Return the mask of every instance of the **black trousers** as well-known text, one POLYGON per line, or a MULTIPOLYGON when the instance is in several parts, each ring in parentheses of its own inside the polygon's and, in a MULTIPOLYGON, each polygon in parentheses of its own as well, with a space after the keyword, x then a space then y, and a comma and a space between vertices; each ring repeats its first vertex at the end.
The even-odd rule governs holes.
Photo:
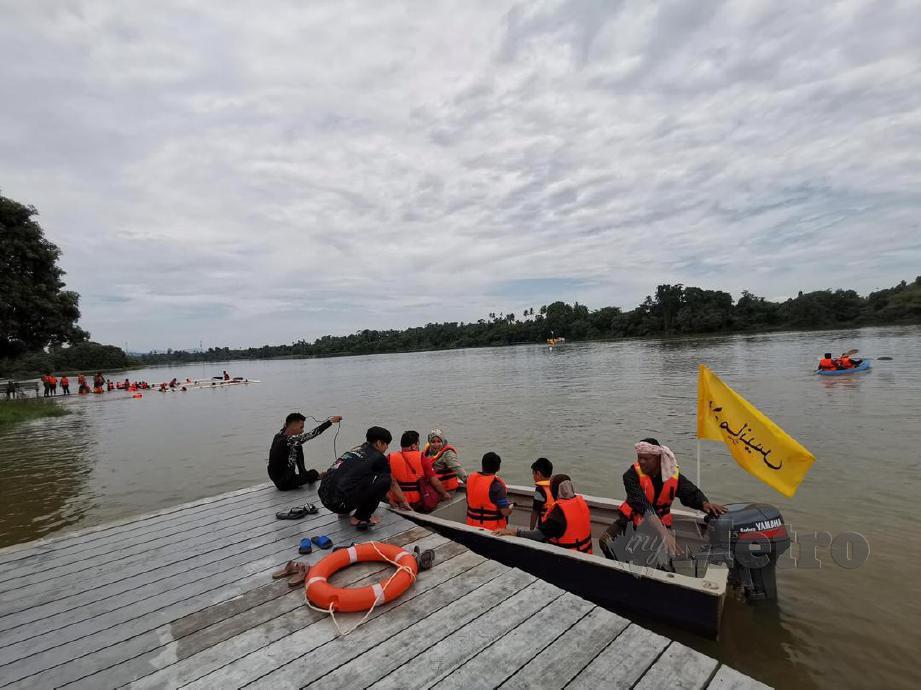
POLYGON ((341 515, 347 514, 354 510, 354 517, 360 521, 368 521, 387 494, 391 485, 391 475, 372 475, 368 477, 347 493, 340 492, 337 487, 326 482, 320 486, 319 496, 324 507, 341 515))
POLYGON ((269 468, 268 473, 270 478, 278 489, 283 491, 296 489, 308 483, 309 479, 302 460, 299 460, 294 468, 286 466, 284 473, 274 473, 269 468))

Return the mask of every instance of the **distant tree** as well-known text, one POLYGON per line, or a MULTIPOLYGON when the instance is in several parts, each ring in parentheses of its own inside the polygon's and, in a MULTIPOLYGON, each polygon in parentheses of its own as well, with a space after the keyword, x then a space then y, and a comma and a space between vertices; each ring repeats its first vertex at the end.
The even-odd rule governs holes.
POLYGON ((41 350, 50 345, 84 342, 90 335, 75 324, 80 316, 77 293, 64 290, 63 271, 57 264, 60 254, 59 248, 45 238, 42 227, 32 218, 38 214, 36 210, 0 195, 0 316, 0 358, 17 356, 26 352, 41 350))

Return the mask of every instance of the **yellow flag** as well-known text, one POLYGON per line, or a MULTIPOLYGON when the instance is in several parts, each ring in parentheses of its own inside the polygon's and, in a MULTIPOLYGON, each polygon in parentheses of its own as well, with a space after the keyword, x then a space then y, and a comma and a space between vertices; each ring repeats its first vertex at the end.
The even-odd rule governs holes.
POLYGON ((699 365, 697 435, 699 439, 722 441, 727 445, 733 457, 741 467, 787 497, 792 497, 815 460, 812 454, 767 417, 729 387, 705 365, 699 365))

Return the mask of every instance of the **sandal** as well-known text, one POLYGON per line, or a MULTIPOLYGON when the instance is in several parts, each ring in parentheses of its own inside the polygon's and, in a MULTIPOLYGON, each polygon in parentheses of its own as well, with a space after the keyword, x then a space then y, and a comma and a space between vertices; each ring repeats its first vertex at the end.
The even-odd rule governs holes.
POLYGON ((435 551, 432 549, 427 549, 420 552, 419 546, 414 546, 413 555, 417 561, 420 570, 428 570, 433 566, 435 557, 435 551))
POLYGON ((332 547, 333 543, 331 539, 324 535, 312 537, 310 541, 314 544, 321 549, 328 549, 332 547))
POLYGON ((295 587, 304 584, 308 570, 306 564, 298 563, 296 572, 287 580, 288 586, 295 587))
POLYGON ((304 506, 307 515, 311 515, 318 514, 319 510, 316 505, 312 504, 313 503, 309 503, 304 506))
POLYGON ((280 520, 288 520, 299 519, 309 514, 308 508, 305 506, 297 506, 291 508, 286 511, 280 511, 276 513, 276 518, 280 520))
POLYGON ((298 550, 300 554, 308 554, 312 553, 312 548, 311 539, 307 538, 300 539, 298 550))
POLYGON ((279 579, 290 576, 296 573, 299 565, 297 562, 292 560, 287 562, 284 567, 280 570, 272 573, 272 579, 279 579))
POLYGON ((367 531, 371 525, 368 521, 360 521, 354 526, 360 531, 367 531))

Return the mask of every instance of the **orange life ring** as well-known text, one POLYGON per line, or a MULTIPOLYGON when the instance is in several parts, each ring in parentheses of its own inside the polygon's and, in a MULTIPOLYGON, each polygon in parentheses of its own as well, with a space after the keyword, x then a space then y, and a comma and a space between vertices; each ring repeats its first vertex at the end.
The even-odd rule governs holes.
POLYGON ((331 553, 310 568, 305 581, 305 594, 310 603, 325 610, 348 612, 366 611, 377 605, 391 601, 404 593, 412 584, 418 571, 418 564, 412 554, 397 546, 379 542, 365 542, 331 553), (403 567, 380 583, 360 588, 336 588, 328 583, 328 578, 335 573, 353 563, 370 561, 390 562, 408 567, 412 574, 403 567))

